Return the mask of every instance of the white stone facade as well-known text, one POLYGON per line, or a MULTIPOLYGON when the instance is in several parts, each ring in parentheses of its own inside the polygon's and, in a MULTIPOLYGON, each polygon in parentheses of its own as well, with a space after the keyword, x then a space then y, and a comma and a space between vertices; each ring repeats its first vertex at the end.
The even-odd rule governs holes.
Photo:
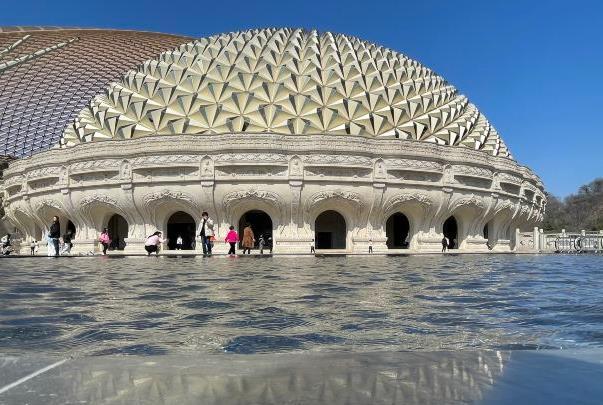
MULTIPOLYGON (((53 215, 72 222, 77 230, 74 253, 98 250, 97 237, 115 213, 121 215, 128 223, 125 253, 143 253, 145 237, 156 230, 166 232, 169 218, 176 212, 188 213, 199 227, 202 211, 207 211, 216 224, 215 253, 227 252, 223 240, 230 224, 237 226, 242 215, 251 210, 260 210, 271 216, 274 253, 307 253, 315 235, 316 218, 327 210, 337 211, 345 220, 345 253, 366 253, 371 240, 375 254, 388 252, 386 222, 393 213, 403 213, 409 222, 408 251, 440 252, 444 221, 453 215, 457 223, 457 247, 462 251, 511 251, 516 228, 530 229, 542 220, 546 200, 540 178, 510 158, 493 156, 464 147, 443 146, 424 142, 345 135, 289 135, 234 133, 235 134, 151 136, 138 139, 97 142, 43 152, 32 157, 14 161, 5 171, 0 190, 9 227, 16 228, 24 240, 39 239, 44 235, 53 215)), ((24 243, 22 253, 28 249, 24 243)))

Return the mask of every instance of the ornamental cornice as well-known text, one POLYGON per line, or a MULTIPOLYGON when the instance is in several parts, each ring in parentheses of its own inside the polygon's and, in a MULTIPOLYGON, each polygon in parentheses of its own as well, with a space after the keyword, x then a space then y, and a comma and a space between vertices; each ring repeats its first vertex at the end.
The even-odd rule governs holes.
POLYGON ((70 173, 101 168, 118 170, 121 160, 128 159, 134 167, 150 164, 161 166, 183 163, 198 165, 204 156, 211 156, 217 166, 222 162, 242 162, 287 163, 290 156, 297 155, 306 164, 358 165, 371 167, 375 159, 383 159, 388 169, 395 169, 404 167, 440 171, 445 164, 484 168, 497 172, 513 173, 515 178, 529 181, 542 191, 542 182, 530 170, 507 158, 491 156, 481 151, 475 151, 464 147, 442 146, 428 143, 393 139, 366 138, 357 136, 344 136, 314 135, 290 136, 267 134, 228 134, 224 135, 176 135, 84 144, 67 149, 46 151, 28 158, 12 161, 4 173, 8 184, 11 178, 27 172, 34 176, 44 173, 60 174, 60 164, 68 165, 70 173))

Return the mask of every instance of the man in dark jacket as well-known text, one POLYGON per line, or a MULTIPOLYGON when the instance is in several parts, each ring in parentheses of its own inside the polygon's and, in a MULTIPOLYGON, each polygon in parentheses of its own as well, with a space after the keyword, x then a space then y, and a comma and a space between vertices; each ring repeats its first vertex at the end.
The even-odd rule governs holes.
POLYGON ((59 248, 60 228, 60 224, 59 219, 56 215, 55 217, 54 215, 52 224, 50 225, 49 232, 48 236, 54 247, 55 251, 55 257, 59 257, 59 248))

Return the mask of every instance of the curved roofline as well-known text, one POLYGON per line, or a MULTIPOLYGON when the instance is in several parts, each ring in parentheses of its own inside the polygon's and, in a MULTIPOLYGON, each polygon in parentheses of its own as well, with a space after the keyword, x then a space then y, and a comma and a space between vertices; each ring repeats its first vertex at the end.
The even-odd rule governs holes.
POLYGON ((170 36, 174 37, 185 38, 193 40, 198 38, 187 35, 144 30, 129 29, 107 28, 83 27, 72 27, 50 26, 0 26, 0 34, 6 34, 24 32, 56 31, 104 31, 127 32, 131 32, 153 34, 170 36))

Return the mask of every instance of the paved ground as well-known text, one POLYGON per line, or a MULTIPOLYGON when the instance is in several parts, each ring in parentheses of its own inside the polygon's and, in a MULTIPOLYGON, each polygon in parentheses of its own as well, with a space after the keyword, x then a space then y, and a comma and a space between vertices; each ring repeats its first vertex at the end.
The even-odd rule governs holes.
POLYGON ((0 404, 300 404, 372 404, 423 403, 534 404, 600 404, 603 397, 603 350, 581 351, 537 351, 415 352, 359 354, 345 353, 301 353, 274 355, 209 355, 205 356, 89 357, 74 359, 45 358, 38 356, 20 358, 0 356, 0 404))

